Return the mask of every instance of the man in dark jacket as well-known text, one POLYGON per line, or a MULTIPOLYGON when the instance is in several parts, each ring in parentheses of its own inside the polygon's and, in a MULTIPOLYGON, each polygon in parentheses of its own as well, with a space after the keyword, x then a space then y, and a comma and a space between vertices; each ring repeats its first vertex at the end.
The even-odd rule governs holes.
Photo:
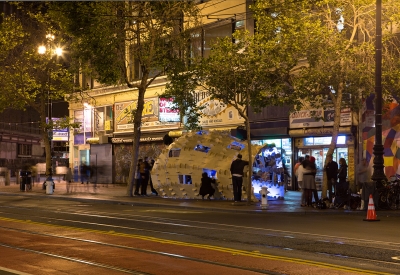
POLYGON ((143 161, 143 162, 140 163, 139 169, 141 180, 141 195, 144 196, 148 196, 147 193, 147 188, 150 176, 150 165, 146 156, 143 161))
MULTIPOLYGON (((329 198, 329 202, 332 202, 332 188, 335 187, 337 181, 338 173, 338 166, 337 162, 333 161, 332 155, 327 155, 326 157, 326 161, 327 163, 325 167, 325 169, 327 177, 327 183, 329 198)), ((322 197, 323 199, 326 194, 323 194, 322 197)))
POLYGON ((248 161, 243 161, 242 159, 242 155, 238 153, 237 159, 232 162, 230 170, 232 175, 232 179, 234 195, 234 201, 237 202, 241 201, 242 188, 243 180, 243 171, 245 166, 250 164, 249 163, 248 161))

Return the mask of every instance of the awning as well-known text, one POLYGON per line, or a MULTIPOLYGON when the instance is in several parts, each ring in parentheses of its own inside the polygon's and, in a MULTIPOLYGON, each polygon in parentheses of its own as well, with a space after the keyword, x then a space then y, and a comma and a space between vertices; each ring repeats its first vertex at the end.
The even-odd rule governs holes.
POLYGON ((284 136, 288 134, 288 128, 286 127, 270 127, 272 128, 253 129, 251 129, 250 133, 252 139, 263 138, 279 136, 284 136))
MULTIPOLYGON (((332 135, 333 131, 333 127, 317 127, 315 128, 294 129, 289 129, 289 135, 292 137, 316 136, 332 135)), ((352 134, 352 128, 353 127, 350 126, 346 127, 340 127, 339 130, 339 134, 345 134, 347 135, 352 134)))

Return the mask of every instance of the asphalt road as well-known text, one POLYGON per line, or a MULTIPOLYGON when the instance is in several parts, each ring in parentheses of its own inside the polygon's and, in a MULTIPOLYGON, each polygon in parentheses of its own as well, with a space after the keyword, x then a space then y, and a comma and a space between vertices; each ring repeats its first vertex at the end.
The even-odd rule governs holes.
POLYGON ((95 201, 66 200, 61 198, 15 196, 0 196, 0 270, 9 274, 66 274, 199 274, 400 274, 400 238, 399 233, 400 217, 388 215, 379 222, 364 222, 365 213, 318 212, 314 213, 258 213, 232 212, 171 207, 157 207, 110 203, 95 201))

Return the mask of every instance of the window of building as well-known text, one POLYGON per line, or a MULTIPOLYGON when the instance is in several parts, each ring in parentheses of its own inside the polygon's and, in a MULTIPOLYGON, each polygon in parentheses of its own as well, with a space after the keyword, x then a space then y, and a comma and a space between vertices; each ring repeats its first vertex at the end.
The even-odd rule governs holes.
POLYGON ((212 45, 219 38, 228 37, 232 36, 232 25, 230 21, 225 21, 228 23, 223 25, 222 25, 204 30, 204 53, 203 57, 205 58, 209 57, 212 45))
POLYGON ((93 114, 94 118, 93 117, 95 131, 97 132, 97 135, 106 134, 111 133, 113 130, 112 118, 113 118, 112 110, 112 106, 103 106, 101 107, 96 107, 93 114))
POLYGON ((169 157, 179 157, 180 155, 181 149, 175 148, 174 148, 170 150, 169 153, 169 157))
POLYGON ((24 156, 31 156, 32 154, 32 145, 30 144, 18 144, 18 155, 19 157, 24 156))

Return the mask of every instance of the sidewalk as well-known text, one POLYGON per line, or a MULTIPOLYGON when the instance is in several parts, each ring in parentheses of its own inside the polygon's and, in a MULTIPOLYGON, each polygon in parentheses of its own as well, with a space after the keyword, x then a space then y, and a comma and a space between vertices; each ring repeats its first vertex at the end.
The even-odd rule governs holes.
MULTIPOLYGON (((127 195, 127 188, 125 185, 107 184, 90 184, 72 183, 67 185, 65 181, 59 181, 55 178, 55 188, 53 194, 46 194, 46 190, 42 190, 42 184, 44 180, 39 183, 35 183, 31 191, 20 191, 20 185, 13 182, 7 187, 2 182, 0 185, 0 195, 11 195, 34 196, 46 198, 60 198, 64 199, 86 201, 97 200, 105 202, 112 203, 135 205, 157 207, 174 207, 196 209, 203 210, 203 209, 223 211, 239 211, 267 213, 272 212, 297 213, 319 213, 323 214, 332 213, 365 213, 365 211, 348 210, 340 209, 324 209, 322 210, 310 207, 301 207, 300 202, 301 192, 297 191, 287 191, 284 199, 269 199, 267 209, 261 209, 261 202, 255 202, 248 206, 246 202, 233 203, 233 201, 223 200, 179 199, 165 198, 158 196, 152 195, 148 191, 149 197, 136 196, 132 197, 127 195)), ((399 211, 391 211, 391 213, 396 213, 399 211)))

